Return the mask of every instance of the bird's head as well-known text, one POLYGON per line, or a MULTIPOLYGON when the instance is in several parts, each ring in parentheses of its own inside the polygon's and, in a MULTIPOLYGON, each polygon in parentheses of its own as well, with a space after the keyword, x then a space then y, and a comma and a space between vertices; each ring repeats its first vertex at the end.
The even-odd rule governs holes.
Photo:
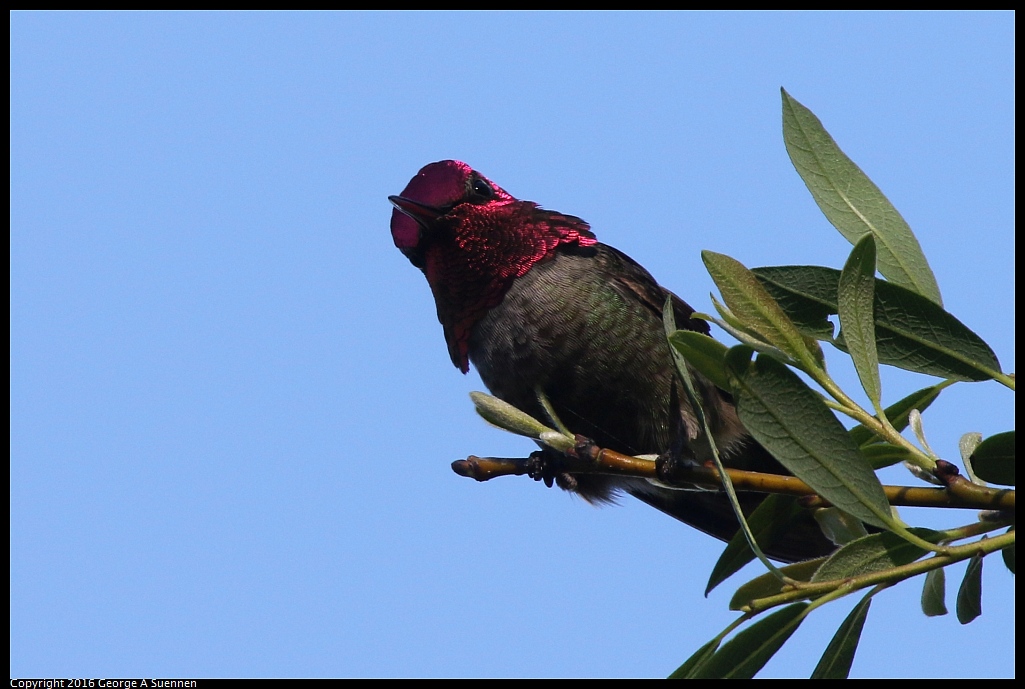
POLYGON ((394 207, 391 222, 391 231, 395 245, 418 267, 423 269, 427 250, 431 245, 451 238, 462 225, 474 225, 478 231, 485 231, 488 219, 493 224, 501 222, 502 209, 518 202, 512 196, 463 162, 447 160, 426 165, 410 181, 400 195, 388 197, 394 207))
POLYGON ((500 303, 513 281, 563 245, 587 246, 597 243, 587 223, 579 218, 539 208, 537 204, 517 199, 461 161, 445 160, 426 165, 410 181, 400 195, 388 197, 393 206, 391 231, 394 243, 414 265, 423 271, 432 289, 453 361, 461 370, 467 370, 467 344, 471 328, 489 309, 500 303))

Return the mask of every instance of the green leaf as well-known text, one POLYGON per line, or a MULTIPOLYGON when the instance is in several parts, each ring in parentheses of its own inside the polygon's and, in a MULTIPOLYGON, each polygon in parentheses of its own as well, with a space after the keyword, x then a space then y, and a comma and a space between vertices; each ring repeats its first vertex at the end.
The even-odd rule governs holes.
MULTIPOLYGON (((730 478, 723 465, 714 442, 714 433, 702 409, 702 403, 695 390, 694 382, 689 372, 689 365, 679 350, 671 344, 670 349, 676 366, 679 380, 683 383, 685 393, 707 443, 716 467, 720 474, 721 483, 731 507, 740 524, 740 530, 751 548, 770 571, 776 571, 775 566, 770 562, 757 544, 756 537, 751 531, 730 478)), ((667 298, 663 310, 663 324, 667 337, 675 332, 675 320, 672 311, 671 299, 667 298)), ((751 358, 749 353, 743 357, 751 358)), ((726 377, 724 372, 720 377, 726 377)))
POLYGON ((686 330, 676 330, 669 335, 669 340, 671 344, 695 370, 701 373, 720 389, 728 389, 729 384, 726 375, 723 362, 727 347, 716 340, 702 333, 686 330))
POLYGON ((753 364, 742 370, 736 370, 730 351, 727 355, 727 367, 735 381, 734 391, 740 420, 756 440, 790 471, 835 506, 868 523, 886 529, 891 520, 889 505, 879 480, 843 427, 819 396, 785 365, 766 355, 759 355, 753 364))
POLYGON ((880 442, 862 446, 860 449, 863 455, 873 470, 877 470, 886 467, 908 460, 913 454, 905 448, 888 443, 880 442))
POLYGON ((1000 373, 1000 364, 991 348, 977 335, 952 315, 939 306, 916 294, 897 285, 877 280, 875 310, 877 322, 877 344, 880 360, 895 366, 925 373, 936 371, 948 378, 970 380, 987 380, 1000 373))
POLYGON ((835 507, 816 509, 813 515, 820 528, 829 540, 836 544, 842 545, 867 535, 867 531, 863 523, 845 512, 835 507))
POLYGON ((974 452, 976 447, 980 444, 983 438, 982 434, 977 432, 967 432, 962 435, 958 442, 958 446, 960 454, 964 467, 969 479, 973 482, 982 483, 982 481, 975 473, 972 464, 971 457, 974 452))
POLYGON ((776 266, 755 268, 751 270, 770 294, 803 334, 822 340, 833 341, 834 325, 828 318, 837 314, 836 297, 840 272, 834 269, 815 266, 776 266))
POLYGON ((702 646, 668 677, 668 679, 685 679, 689 678, 694 668, 701 663, 707 660, 718 648, 721 642, 720 638, 716 637, 702 646))
POLYGON ((868 593, 854 608, 835 633, 811 675, 810 679, 847 679, 853 662, 863 628, 871 603, 873 593, 868 593))
MULTIPOLYGON (((908 426, 908 417, 912 409, 917 409, 921 412, 925 411, 938 396, 943 389, 942 385, 933 385, 914 392, 886 408, 885 413, 892 426, 898 431, 902 431, 908 426)), ((875 433, 864 426, 860 424, 849 431, 852 440, 859 446, 864 446, 868 443, 882 440, 875 433)), ((872 465, 876 468, 880 467, 872 465)))
MULTIPOLYGON (((770 493, 746 519, 757 543, 763 551, 769 548, 775 541, 805 509, 798 505, 796 497, 770 493)), ((755 557, 743 532, 738 530, 715 563, 705 590, 706 597, 716 586, 739 570, 755 557)))
MULTIPOLYGON (((939 306, 914 292, 892 283, 876 279, 874 307, 877 350, 880 362, 913 371, 957 380, 976 381, 989 379, 1000 374, 1000 365, 993 351, 984 341, 957 319, 939 306)), ((816 266, 782 266, 758 268, 751 270, 784 311, 805 314, 811 309, 826 310, 830 313, 838 313, 837 292, 840 273, 834 269, 816 266)), ((842 350, 846 346, 841 337, 833 343, 842 350)), ((806 335, 815 336, 815 332, 803 331, 806 335)))
MULTIPOLYGON (((782 592, 785 585, 779 578, 769 571, 740 586, 734 594, 729 604, 729 610, 743 610, 754 601, 776 595, 782 592)), ((825 562, 827 558, 820 558, 813 560, 800 562, 780 568, 780 572, 790 579, 805 582, 810 581, 816 570, 825 562)))
POLYGON ((542 440, 545 444, 561 451, 566 451, 574 445, 574 440, 563 434, 549 428, 521 410, 497 398, 482 392, 470 392, 471 398, 478 414, 488 422, 500 428, 519 435, 542 440))
MULTIPOLYGON (((1013 574, 1015 574, 1015 544, 1001 550, 1001 556, 1004 563, 1008 570, 1013 574)), ((1013 530, 1013 527, 1007 530, 1009 532, 1013 530)))
POLYGON ((922 612, 927 616, 942 616, 948 613, 945 603, 945 572, 944 567, 929 571, 925 578, 921 599, 922 612))
POLYGON ((796 169, 829 222, 854 245, 866 234, 873 235, 879 248, 879 270, 888 280, 906 287, 938 304, 942 304, 939 288, 918 241, 900 214, 880 190, 851 159, 846 156, 813 113, 783 90, 783 134, 788 153, 796 169))
MULTIPOLYGON (((813 583, 848 578, 872 573, 911 563, 926 554, 926 550, 908 542, 896 534, 889 532, 883 532, 866 536, 845 545, 828 558, 812 577, 813 583)), ((937 532, 923 528, 910 528, 910 532, 930 542, 936 542, 942 536, 937 532)))
POLYGON ((965 575, 958 592, 956 603, 956 615, 959 622, 964 625, 969 623, 982 614, 981 598, 982 590, 982 565, 983 559, 979 554, 969 560, 965 575))
POLYGON ((977 432, 969 432, 962 435, 958 444, 961 457, 964 462, 969 463, 972 455, 978 445, 982 442, 983 438, 982 434, 977 432))
POLYGON ((752 678, 779 649, 800 625, 809 603, 796 603, 780 610, 751 625, 728 641, 709 658, 692 669, 690 678, 736 678, 747 679, 752 678))
POLYGON ((879 374, 879 364, 876 345, 873 311, 876 255, 875 244, 872 234, 866 234, 856 244, 842 270, 838 286, 838 313, 844 338, 863 388, 876 409, 881 405, 881 384, 879 374))
POLYGON ((747 372, 751 365, 751 360, 754 350, 748 345, 741 344, 729 348, 724 359, 725 368, 731 385, 726 389, 732 389, 735 385, 737 376, 741 375, 747 372))
POLYGON ((971 465, 976 475, 985 481, 1002 485, 1015 486, 1015 454, 1014 431, 1008 431, 991 436, 982 441, 975 449, 971 456, 971 465))
POLYGON ((732 314, 747 328, 795 360, 810 363, 818 361, 822 356, 816 356, 803 336, 761 284, 754 274, 733 258, 706 250, 702 252, 702 259, 732 314))

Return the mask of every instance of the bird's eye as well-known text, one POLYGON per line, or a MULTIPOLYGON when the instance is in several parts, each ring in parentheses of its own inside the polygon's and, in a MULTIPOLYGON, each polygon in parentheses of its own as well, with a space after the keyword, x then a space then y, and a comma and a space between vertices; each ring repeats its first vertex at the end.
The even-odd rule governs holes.
POLYGON ((472 181, 472 191, 475 195, 484 199, 489 200, 494 197, 494 190, 485 179, 477 178, 472 181))

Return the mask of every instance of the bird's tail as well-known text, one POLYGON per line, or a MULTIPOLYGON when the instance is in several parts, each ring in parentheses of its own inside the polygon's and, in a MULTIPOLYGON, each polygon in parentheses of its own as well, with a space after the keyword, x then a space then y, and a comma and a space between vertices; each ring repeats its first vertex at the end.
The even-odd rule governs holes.
MULTIPOLYGON (((639 481, 624 487, 627 492, 655 508, 707 534, 724 541, 729 541, 738 531, 739 525, 728 499, 722 492, 670 489, 639 481)), ((796 562, 826 556, 838 548, 823 533, 810 510, 797 510, 786 527, 776 534, 774 539, 766 543, 759 543, 768 557, 787 563, 796 562)), ((745 515, 749 515, 765 498, 765 494, 738 492, 738 499, 745 515)))

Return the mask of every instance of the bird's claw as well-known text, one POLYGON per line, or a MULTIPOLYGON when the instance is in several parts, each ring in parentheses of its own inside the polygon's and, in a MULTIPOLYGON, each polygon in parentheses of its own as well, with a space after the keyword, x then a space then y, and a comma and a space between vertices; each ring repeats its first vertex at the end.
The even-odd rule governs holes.
POLYGON ((674 479, 677 472, 677 468, 680 464, 681 457, 676 453, 672 452, 668 452, 658 456, 656 460, 656 471, 659 482, 669 485, 673 485, 674 479))
POLYGON ((551 456, 551 452, 544 450, 533 451, 528 458, 527 469, 528 476, 536 481, 543 481, 547 487, 551 488, 554 483, 556 473, 552 467, 551 456))
POLYGON ((537 481, 543 481, 546 486, 551 488, 554 484, 565 490, 573 491, 577 485, 577 480, 570 474, 561 470, 558 453, 546 449, 533 452, 528 458, 527 469, 527 475, 537 481))

